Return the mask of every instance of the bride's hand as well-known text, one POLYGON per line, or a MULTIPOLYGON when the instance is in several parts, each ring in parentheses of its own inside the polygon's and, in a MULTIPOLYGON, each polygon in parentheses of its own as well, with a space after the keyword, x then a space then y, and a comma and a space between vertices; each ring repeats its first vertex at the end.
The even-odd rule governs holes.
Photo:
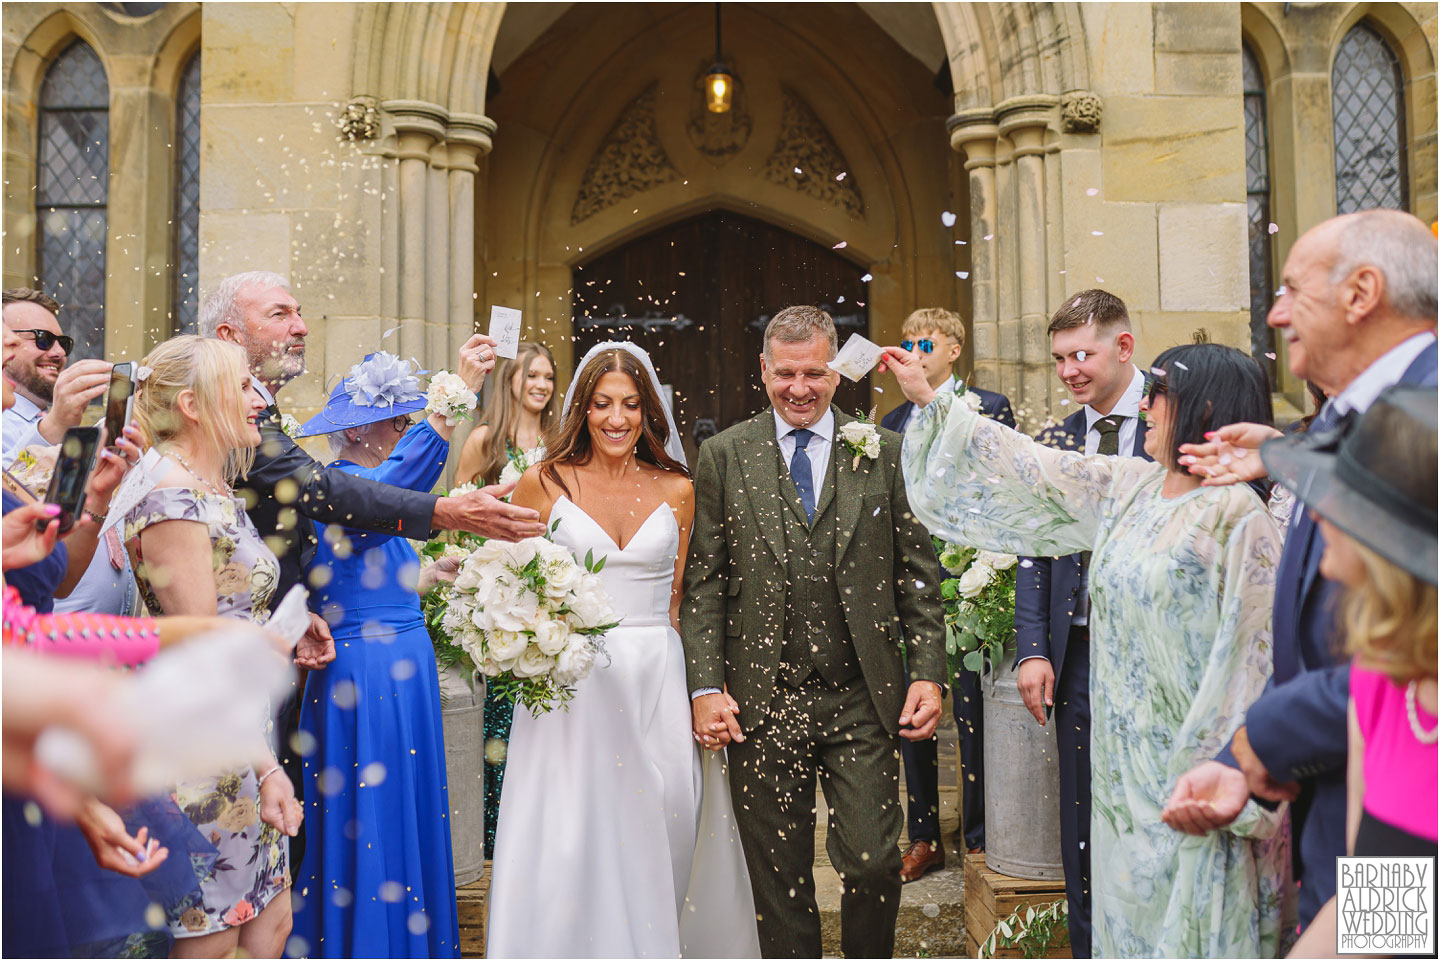
POLYGON ((735 716, 739 710, 737 702, 726 691, 700 695, 692 700, 692 712, 693 734, 697 742, 707 750, 719 750, 732 741, 739 743, 745 740, 735 716))

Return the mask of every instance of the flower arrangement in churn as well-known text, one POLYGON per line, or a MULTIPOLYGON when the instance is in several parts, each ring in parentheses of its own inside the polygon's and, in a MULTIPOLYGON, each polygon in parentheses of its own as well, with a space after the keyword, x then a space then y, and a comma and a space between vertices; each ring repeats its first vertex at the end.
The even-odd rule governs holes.
MULTIPOLYGON (((543 537, 535 537, 512 543, 490 540, 465 553, 452 584, 427 594, 427 624, 443 635, 449 645, 459 649, 486 679, 488 689, 497 696, 525 706, 537 715, 565 705, 573 697, 575 685, 588 676, 597 657, 604 654, 603 636, 621 621, 598 577, 605 562, 588 553, 582 566, 567 549, 543 537)), ((441 545, 440 552, 464 551, 454 545, 441 545)))
POLYGON ((993 667, 1001 664, 1014 649, 1014 624, 1017 557, 1012 555, 981 550, 934 539, 942 566, 953 576, 941 581, 941 592, 946 624, 946 648, 952 674, 957 673, 961 664, 967 670, 980 672, 987 660, 993 667))

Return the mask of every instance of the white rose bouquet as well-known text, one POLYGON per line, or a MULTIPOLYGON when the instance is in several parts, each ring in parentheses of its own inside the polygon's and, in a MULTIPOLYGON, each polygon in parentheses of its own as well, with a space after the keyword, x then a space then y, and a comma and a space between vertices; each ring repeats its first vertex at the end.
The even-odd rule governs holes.
POLYGON ((475 407, 478 399, 474 391, 470 390, 461 377, 448 371, 439 371, 431 377, 426 393, 427 405, 425 409, 426 413, 435 413, 443 416, 449 426, 454 426, 459 420, 468 418, 475 407))
MULTIPOLYGON (((497 482, 502 485, 517 482, 528 468, 541 462, 545 458, 546 449, 544 445, 540 445, 530 450, 519 452, 509 458, 502 469, 497 482)), ((508 494, 505 500, 509 500, 508 494)))
POLYGON ((941 590, 946 626, 946 648, 953 675, 961 665, 968 670, 980 672, 987 657, 992 665, 998 665, 1014 652, 1014 619, 1017 558, 1013 555, 1002 554, 934 540, 942 566, 952 575, 941 582, 941 590))
POLYGON ((465 656, 486 678, 490 692, 528 707, 536 715, 564 706, 573 696, 574 686, 589 674, 597 656, 604 653, 602 637, 620 621, 597 575, 606 563, 587 553, 583 566, 566 549, 541 536, 514 543, 487 541, 465 555, 453 583, 427 595, 427 623, 465 656), (435 594, 444 591, 443 604, 433 600, 435 594))

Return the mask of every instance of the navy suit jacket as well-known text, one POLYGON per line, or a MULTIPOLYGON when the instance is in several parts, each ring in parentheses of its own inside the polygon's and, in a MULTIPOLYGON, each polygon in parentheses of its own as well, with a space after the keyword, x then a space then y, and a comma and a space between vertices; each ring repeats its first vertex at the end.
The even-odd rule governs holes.
MULTIPOLYGON (((1343 640, 1335 630, 1333 606, 1340 589, 1319 576, 1318 566, 1325 547, 1321 533, 1302 504, 1295 506, 1299 516, 1287 535, 1277 571, 1273 626, 1274 673, 1264 693, 1246 712, 1246 735, 1257 756, 1276 781, 1301 781, 1303 793, 1292 807, 1297 877, 1302 877, 1300 918, 1306 924, 1335 890, 1334 858, 1345 854, 1345 770, 1348 740, 1348 695, 1349 661, 1343 655, 1343 640)), ((1404 372, 1399 382, 1431 387, 1437 384, 1437 345, 1432 342, 1404 372)), ((1219 759, 1234 766, 1228 747, 1219 759)))
MULTIPOLYGON (((1081 584, 1081 555, 1077 553, 1057 558, 1036 557, 1026 558, 1030 563, 1020 565, 1017 572, 1015 617, 1017 644, 1017 662, 1031 656, 1042 656, 1050 661, 1058 683, 1063 671, 1070 627, 1081 584)), ((1086 428, 1085 412, 1082 407, 1057 426, 1042 431, 1037 440, 1053 447, 1083 451, 1086 428)), ((1150 460, 1143 447, 1147 428, 1146 421, 1139 419, 1131 454, 1150 460)))
MULTIPOLYGON (((975 387, 963 388, 956 388, 973 391, 981 399, 981 414, 1012 428, 1017 426, 1010 401, 1003 394, 975 387)), ((881 427, 899 432, 914 405, 910 401, 906 401, 882 418, 881 427)))

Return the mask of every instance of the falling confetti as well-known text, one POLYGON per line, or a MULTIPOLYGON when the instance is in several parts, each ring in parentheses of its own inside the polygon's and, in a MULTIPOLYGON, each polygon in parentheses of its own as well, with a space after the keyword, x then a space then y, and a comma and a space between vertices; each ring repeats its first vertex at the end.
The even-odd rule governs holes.
POLYGON ((834 245, 832 249, 842 249, 848 246, 846 241, 842 241, 834 245))
POLYGON ((873 278, 872 274, 866 273, 860 278, 862 283, 869 283, 873 278))
POLYGON ((953 213, 949 211, 944 211, 941 215, 942 224, 947 228, 953 227, 957 221, 957 216, 953 213))
POLYGON ((1272 235, 1278 233, 1279 228, 1277 224, 1272 222, 1268 226, 1268 233, 1272 235))
POLYGON ((956 271, 956 276, 961 279, 968 279, 969 275, 969 271, 956 271))
POLYGON ((1099 192, 1098 188, 1091 187, 1086 190, 1086 196, 1096 196, 1099 192))

